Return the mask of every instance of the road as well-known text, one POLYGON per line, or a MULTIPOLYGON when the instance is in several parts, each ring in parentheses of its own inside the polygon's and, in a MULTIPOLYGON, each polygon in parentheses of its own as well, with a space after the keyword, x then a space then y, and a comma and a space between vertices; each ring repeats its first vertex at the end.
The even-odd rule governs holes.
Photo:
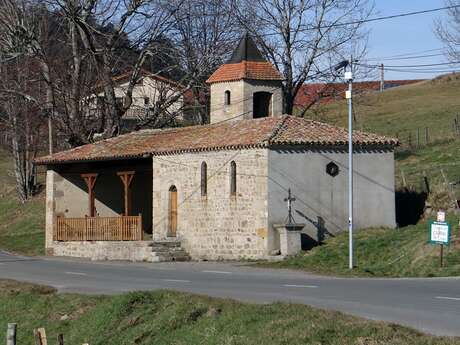
POLYGON ((341 311, 346 313, 371 319, 387 321, 409 326, 428 333, 439 335, 460 336, 460 278, 397 279, 338 278, 317 276, 295 271, 256 268, 241 264, 229 263, 154 263, 95 262, 68 258, 31 258, 11 255, 0 251, 0 278, 12 279, 53 286, 61 292, 94 293, 112 294, 136 290, 170 289, 219 297, 232 298, 243 301, 261 303, 281 301, 305 304, 321 308, 341 311))

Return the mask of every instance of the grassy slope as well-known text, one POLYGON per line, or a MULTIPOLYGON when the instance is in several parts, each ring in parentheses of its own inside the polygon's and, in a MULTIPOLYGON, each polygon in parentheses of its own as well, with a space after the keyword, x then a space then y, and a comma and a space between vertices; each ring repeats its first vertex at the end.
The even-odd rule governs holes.
MULTIPOLYGON (((394 136, 399 133, 404 141, 407 137, 407 132, 411 130, 413 139, 415 139, 415 132, 417 128, 423 129, 428 126, 434 137, 439 138, 445 137, 446 133, 453 134, 452 125, 454 116, 460 113, 460 99, 459 95, 460 81, 460 74, 455 78, 449 79, 445 77, 439 80, 427 81, 411 85, 394 88, 381 93, 373 93, 355 97, 354 102, 355 115, 357 120, 356 128, 381 134, 394 136)), ((345 101, 340 101, 321 107, 317 113, 310 112, 307 116, 346 127, 348 110, 345 101)))
MULTIPOLYGON (((342 233, 334 238, 328 239, 324 245, 315 248, 310 251, 277 263, 266 264, 272 267, 287 268, 294 268, 324 274, 363 276, 419 277, 450 276, 460 276, 460 241, 454 240, 449 247, 445 247, 444 254, 445 265, 441 269, 439 259, 439 246, 428 244, 428 223, 422 222, 418 224, 394 230, 386 229, 369 229, 355 232, 354 241, 356 267, 352 272, 348 268, 348 233, 342 233)), ((458 240, 459 236, 457 226, 458 218, 448 216, 448 220, 452 225, 452 237, 458 240)))
POLYGON ((396 175, 399 186, 402 183, 401 178, 403 170, 407 184, 418 188, 422 181, 423 174, 426 173, 430 181, 434 185, 445 182, 442 173, 443 171, 448 181, 460 181, 460 139, 455 140, 449 140, 441 141, 425 146, 418 150, 410 151, 400 151, 396 153, 396 175))
POLYGON ((19 203, 16 194, 13 173, 9 157, 0 148, 0 248, 6 250, 23 254, 32 255, 39 255, 44 254, 44 204, 43 197, 38 197, 24 204, 19 203))
POLYGON ((62 294, 58 295, 48 288, 0 280, 0 340, 5 338, 6 323, 17 322, 19 331, 18 344, 32 343, 32 329, 45 326, 47 333, 48 341, 53 343, 59 333, 63 333, 67 344, 80 344, 88 342, 93 345, 102 344, 116 345, 121 344, 188 344, 268 344, 395 344, 460 344, 460 338, 443 338, 427 336, 405 327, 353 317, 336 312, 318 310, 305 306, 284 304, 256 305, 240 303, 233 301, 165 291, 153 292, 140 292, 114 296, 95 296, 62 294), (68 320, 62 321, 62 315, 68 315, 68 320))

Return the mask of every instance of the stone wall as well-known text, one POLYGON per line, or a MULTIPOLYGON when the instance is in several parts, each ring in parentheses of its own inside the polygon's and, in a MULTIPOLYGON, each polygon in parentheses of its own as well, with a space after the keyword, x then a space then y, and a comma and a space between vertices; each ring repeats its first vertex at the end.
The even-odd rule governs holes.
POLYGON ((274 116, 282 115, 283 109, 283 97, 280 81, 239 80, 241 81, 237 81, 216 83, 211 85, 211 104, 210 115, 211 123, 216 123, 241 115, 234 120, 253 118, 252 112, 253 110, 253 93, 262 91, 272 93, 271 108, 271 114, 274 116), (225 93, 227 90, 231 92, 231 105, 224 105, 225 93))
POLYGON ((169 188, 175 185, 178 195, 178 222, 177 237, 182 243, 183 248, 195 259, 213 259, 261 258, 266 256, 267 228, 267 149, 256 149, 252 150, 204 152, 167 156, 153 156, 153 232, 154 240, 162 240, 167 238, 169 223, 169 188), (207 195, 202 197, 200 186, 200 168, 203 161, 207 163, 208 175, 207 195), (237 168, 237 192, 235 196, 230 195, 230 161, 235 161, 237 168))
POLYGON ((151 243, 146 241, 92 241, 82 242, 76 241, 74 242, 53 242, 53 256, 62 256, 88 258, 92 260, 112 260, 135 261, 139 261, 152 262, 152 250, 151 243))

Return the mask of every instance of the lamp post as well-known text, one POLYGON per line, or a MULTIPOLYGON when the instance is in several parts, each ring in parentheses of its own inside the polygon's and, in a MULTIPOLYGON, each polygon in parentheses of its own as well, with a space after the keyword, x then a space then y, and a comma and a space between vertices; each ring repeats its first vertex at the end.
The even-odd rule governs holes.
POLYGON ((344 78, 347 83, 348 81, 348 89, 346 92, 346 98, 348 101, 348 171, 348 204, 349 212, 348 210, 349 217, 348 221, 349 241, 349 269, 353 269, 354 265, 353 260, 353 127, 352 104, 352 83, 353 79, 352 66, 352 59, 349 61, 345 60, 338 64, 335 68, 336 71, 341 69, 345 69, 344 78), (350 66, 350 70, 346 71, 346 66, 350 66))

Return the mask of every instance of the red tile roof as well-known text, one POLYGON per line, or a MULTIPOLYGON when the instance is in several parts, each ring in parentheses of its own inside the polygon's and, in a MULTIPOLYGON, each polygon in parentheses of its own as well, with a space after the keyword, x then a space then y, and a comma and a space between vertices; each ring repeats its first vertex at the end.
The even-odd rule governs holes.
POLYGON ((225 64, 221 66, 208 78, 207 83, 213 83, 229 81, 234 81, 243 79, 260 80, 284 80, 283 76, 278 72, 270 62, 262 61, 241 61, 243 62, 225 64))
MULTIPOLYGON (((284 145, 298 145, 315 147, 322 146, 343 146, 347 144, 347 130, 336 126, 288 115, 284 116, 245 120, 229 121, 215 124, 158 130, 143 130, 122 135, 117 137, 78 147, 51 155, 42 157, 35 160, 35 164, 45 164, 139 158, 151 155, 177 154, 187 152, 238 149, 261 147, 270 147, 284 145)), ((374 134, 354 131, 354 144, 360 147, 393 147, 398 145, 398 140, 374 134)))
MULTIPOLYGON (((329 103, 337 100, 344 99, 345 90, 348 88, 348 84, 344 83, 309 83, 301 86, 294 100, 294 104, 298 106, 308 106, 316 102, 325 103, 329 103)), ((353 88, 354 92, 360 93, 376 91, 380 90, 380 81, 363 81, 361 82, 353 82, 353 88)), ((414 84, 425 81, 425 79, 419 79, 415 80, 385 80, 385 90, 395 87, 414 84)))

